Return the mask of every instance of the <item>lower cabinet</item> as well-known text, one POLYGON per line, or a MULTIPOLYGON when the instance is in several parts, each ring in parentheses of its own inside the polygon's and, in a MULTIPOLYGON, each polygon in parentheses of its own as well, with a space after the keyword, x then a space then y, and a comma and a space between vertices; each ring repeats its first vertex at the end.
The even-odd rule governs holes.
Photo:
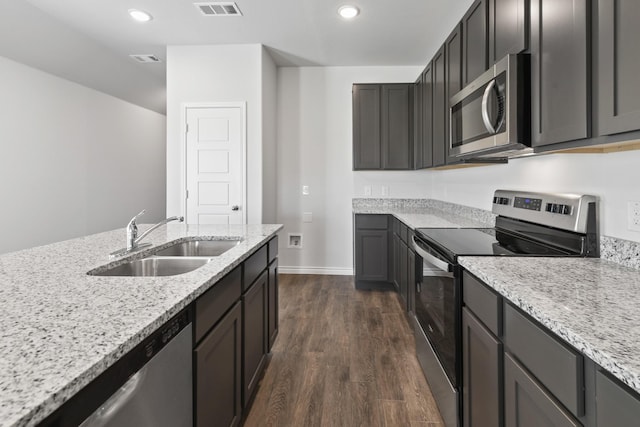
POLYGON ((235 426, 239 424, 242 416, 241 395, 242 388, 241 379, 241 364, 242 310, 241 303, 237 302, 233 307, 205 337, 194 350, 195 368, 194 376, 195 380, 195 427, 228 426, 235 426))
POLYGON ((555 401, 520 364, 513 359, 509 354, 505 354, 505 416, 506 426, 530 427, 541 426, 564 427, 577 427, 582 425, 559 405, 555 401))
POLYGON ((462 316, 463 336, 463 426, 468 427, 503 426, 502 407, 502 366, 503 344, 464 306, 462 316))
POLYGON ((242 345, 243 390, 242 397, 243 408, 247 408, 255 392, 266 362, 268 339, 267 335, 268 291, 268 271, 264 271, 242 297, 242 345))
POLYGON ((640 424, 640 396, 629 390, 607 374, 599 370, 596 373, 596 402, 597 426, 633 426, 640 424))
POLYGON ((354 259, 355 263, 355 272, 356 288, 361 289, 390 289, 392 285, 389 275, 390 270, 389 243, 388 215, 366 214, 356 214, 354 219, 355 231, 354 235, 355 255, 354 259))
POLYGON ((276 260, 271 262, 268 268, 268 351, 270 351, 274 343, 278 333, 279 317, 279 305, 278 300, 279 296, 278 291, 278 261, 276 260))

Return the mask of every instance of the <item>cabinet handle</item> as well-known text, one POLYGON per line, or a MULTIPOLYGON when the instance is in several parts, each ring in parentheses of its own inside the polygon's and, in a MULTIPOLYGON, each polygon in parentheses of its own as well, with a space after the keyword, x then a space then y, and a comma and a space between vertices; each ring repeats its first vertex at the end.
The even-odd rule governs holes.
POLYGON ((488 100, 492 90, 495 86, 495 79, 489 83, 485 89, 482 100, 482 117, 484 124, 486 128, 491 134, 495 134, 496 130, 493 125, 489 116, 488 107, 488 100))

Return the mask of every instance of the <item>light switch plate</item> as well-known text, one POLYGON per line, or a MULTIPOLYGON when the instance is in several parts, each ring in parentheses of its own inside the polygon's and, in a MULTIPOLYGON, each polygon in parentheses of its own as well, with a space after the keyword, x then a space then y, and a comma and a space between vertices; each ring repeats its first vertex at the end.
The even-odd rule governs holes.
POLYGON ((305 223, 311 223, 312 221, 312 212, 304 212, 302 217, 302 221, 305 223))
POLYGON ((303 185, 302 188, 302 194, 305 195, 309 195, 309 186, 307 185, 303 185))

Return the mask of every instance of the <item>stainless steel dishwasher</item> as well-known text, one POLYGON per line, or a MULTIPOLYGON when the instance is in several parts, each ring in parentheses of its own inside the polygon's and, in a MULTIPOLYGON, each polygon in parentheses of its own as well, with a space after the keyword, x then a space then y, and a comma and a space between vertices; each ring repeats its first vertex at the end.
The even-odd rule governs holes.
POLYGON ((131 369, 131 364, 139 364, 140 368, 83 422, 80 427, 193 427, 192 370, 192 326, 186 313, 174 318, 145 340, 143 344, 124 356, 123 360, 131 369))

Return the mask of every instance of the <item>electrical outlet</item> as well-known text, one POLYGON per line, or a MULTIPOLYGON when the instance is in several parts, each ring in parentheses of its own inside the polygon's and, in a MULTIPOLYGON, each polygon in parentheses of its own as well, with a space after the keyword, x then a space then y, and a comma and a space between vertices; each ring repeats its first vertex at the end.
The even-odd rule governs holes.
POLYGON ((640 201, 628 201, 628 229, 634 231, 640 231, 640 201))
POLYGON ((312 212, 303 212, 302 219, 303 222, 306 223, 311 223, 312 221, 312 212))
POLYGON ((309 195, 309 186, 307 185, 303 185, 302 188, 302 194, 305 195, 309 195))
POLYGON ((372 194, 372 187, 370 185, 366 185, 365 187, 364 185, 364 195, 367 196, 371 196, 372 194))
POLYGON ((389 187, 387 186, 382 186, 381 189, 381 195, 384 196, 388 196, 389 194, 389 187))

